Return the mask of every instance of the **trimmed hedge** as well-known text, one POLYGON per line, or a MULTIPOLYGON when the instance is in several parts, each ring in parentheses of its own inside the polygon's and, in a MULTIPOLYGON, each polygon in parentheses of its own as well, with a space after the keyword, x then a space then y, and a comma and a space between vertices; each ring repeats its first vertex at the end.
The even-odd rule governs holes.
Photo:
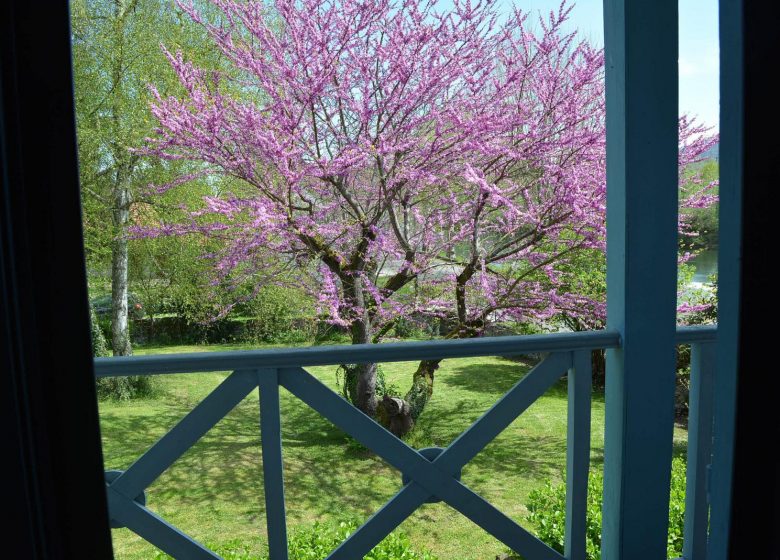
POLYGON ((282 325, 270 329, 268 320, 260 318, 236 317, 228 317, 207 323, 193 322, 179 316, 164 316, 155 318, 149 317, 132 322, 131 337, 134 344, 207 344, 231 342, 264 343, 300 343, 324 339, 348 332, 347 329, 332 325, 317 317, 287 317, 282 325))

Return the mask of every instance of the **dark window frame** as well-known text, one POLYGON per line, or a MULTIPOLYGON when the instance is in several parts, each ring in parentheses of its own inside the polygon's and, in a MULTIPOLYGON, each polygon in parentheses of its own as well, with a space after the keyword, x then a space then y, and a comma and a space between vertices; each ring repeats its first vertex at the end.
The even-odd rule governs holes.
MULTIPOLYGON (((90 342, 73 105, 68 2, 35 3, 28 0, 0 1, 0 299, 0 423, 4 446, 4 467, 12 474, 3 483, 4 504, 10 513, 4 527, 12 537, 3 542, 4 557, 111 559, 112 553, 103 478, 103 468, 90 342)), ((773 229, 769 214, 771 190, 776 181, 776 146, 771 132, 779 127, 775 89, 769 85, 776 72, 780 18, 777 2, 729 2, 730 9, 741 13, 744 42, 742 82, 744 110, 740 117, 742 171, 741 253, 738 338, 731 342, 738 351, 737 412, 730 548, 732 558, 748 557, 747 550, 763 547, 757 558, 780 558, 777 530, 780 525, 780 465, 771 441, 780 441, 775 410, 779 376, 769 367, 773 334, 760 321, 767 313, 765 298, 772 293, 769 270, 773 229), (759 372, 762 379, 758 384, 749 372, 759 372), (756 476, 757 464, 763 476, 756 476)))
POLYGON ((2 557, 8 558, 112 558, 92 358, 81 220, 70 47, 69 7, 67 2, 31 2, 23 0, 0 1, 0 253, 0 380, 0 424, 3 435, 3 463, 12 475, 3 481, 5 515, 2 557))

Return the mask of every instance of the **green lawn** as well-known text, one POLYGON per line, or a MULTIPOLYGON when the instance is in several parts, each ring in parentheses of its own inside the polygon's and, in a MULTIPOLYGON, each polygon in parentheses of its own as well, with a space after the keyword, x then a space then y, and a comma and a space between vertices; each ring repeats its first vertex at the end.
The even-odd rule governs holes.
MULTIPOLYGON (((219 543, 241 540, 259 552, 265 549, 265 526, 257 394, 253 393, 156 481, 147 491, 149 507, 198 540, 219 543)), ((395 493, 400 486, 400 474, 372 454, 349 442, 345 435, 282 388, 282 421, 288 526, 292 530, 315 522, 367 517, 395 493)), ((564 379, 542 397, 464 469, 463 481, 521 524, 527 512, 524 505, 529 492, 547 478, 560 479, 565 462, 566 434, 566 388, 564 379)), ((437 373, 434 396, 409 441, 414 447, 445 446, 528 371, 528 367, 499 357, 445 360, 437 373)), ((124 469, 227 376, 223 373, 160 376, 158 398, 124 403, 100 402, 100 409, 105 468, 124 469)), ((492 560, 505 547, 447 505, 425 505, 401 526, 418 549, 429 549, 443 560, 492 560)), ((153 559, 155 549, 124 528, 112 531, 117 559, 153 559)), ((602 462, 604 411, 603 395, 593 395, 592 461, 595 466, 602 462)), ((387 381, 405 389, 415 363, 384 364, 387 381)), ((238 349, 246 346, 211 345, 139 349, 137 354, 238 349)), ((316 367, 309 370, 330 387, 336 389, 335 367, 316 367)), ((682 453, 687 435, 683 429, 675 428, 675 452, 682 453)))

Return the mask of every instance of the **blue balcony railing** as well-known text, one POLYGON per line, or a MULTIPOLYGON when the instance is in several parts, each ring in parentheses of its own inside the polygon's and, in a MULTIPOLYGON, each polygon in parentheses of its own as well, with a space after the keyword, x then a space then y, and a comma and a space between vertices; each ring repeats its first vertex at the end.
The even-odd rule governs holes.
MULTIPOLYGON (((125 471, 109 471, 105 477, 112 527, 126 527, 173 557, 183 559, 215 559, 220 557, 146 508, 145 489, 254 389, 259 387, 261 443, 270 559, 288 559, 279 396, 280 385, 400 471, 399 491, 326 558, 334 560, 359 560, 424 502, 444 501, 528 560, 585 559, 586 499, 590 452, 591 350, 620 348, 620 338, 617 332, 596 331, 547 335, 369 345, 204 353, 95 359, 97 377, 224 371, 233 372, 208 396, 125 471), (543 353, 546 357, 446 448, 413 449, 302 369, 307 366, 522 354, 543 353), (567 481, 565 553, 563 557, 459 481, 461 469, 561 377, 568 372, 567 481)), ((715 327, 690 327, 678 329, 676 343, 692 346, 684 555, 685 560, 703 560, 706 556, 709 511, 707 491, 707 470, 711 460, 713 415, 712 408, 715 327)))

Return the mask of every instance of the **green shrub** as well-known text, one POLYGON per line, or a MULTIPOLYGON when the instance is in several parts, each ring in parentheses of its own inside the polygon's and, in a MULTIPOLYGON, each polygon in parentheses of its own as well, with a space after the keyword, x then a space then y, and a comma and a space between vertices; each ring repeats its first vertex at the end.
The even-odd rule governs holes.
MULTIPOLYGON (((538 538, 560 553, 564 552, 565 518, 565 510, 566 492, 564 483, 554 484, 548 480, 543 487, 530 493, 527 504, 530 513, 529 519, 535 527, 538 538)), ((672 467, 667 555, 670 559, 682 556, 682 547, 685 503, 686 463, 682 458, 673 458, 672 467)), ((591 471, 589 476, 586 521, 586 556, 588 560, 597 560, 601 558, 601 529, 603 478, 601 471, 591 471)))
POLYGON ((247 323, 247 332, 253 341, 271 343, 301 343, 313 339, 316 333, 317 321, 314 317, 313 303, 308 295, 297 289, 271 285, 267 285, 260 289, 257 295, 246 304, 246 313, 253 318, 247 323))
MULTIPOLYGON (((155 391, 155 386, 151 376, 132 376, 126 377, 98 378, 96 382, 96 389, 98 397, 102 399, 126 400, 151 396, 155 391)), ((93 356, 98 357, 106 357, 111 355, 105 336, 99 324, 98 318, 92 305, 90 305, 90 312, 91 332, 93 356)))
MULTIPOLYGON (((288 542, 289 554, 289 560, 319 560, 325 557, 351 534, 359 525, 355 522, 342 522, 337 526, 315 523, 312 527, 302 530, 292 531, 288 542)), ((364 557, 365 560, 437 560, 434 556, 427 552, 417 552, 411 546, 409 539, 404 533, 394 532, 377 545, 371 552, 364 557)), ((234 541, 220 545, 209 545, 207 546, 226 560, 268 560, 268 554, 259 555, 251 553, 246 546, 234 541)), ((168 555, 158 551, 156 560, 170 559, 168 555)))
POLYGON ((403 339, 417 339, 432 338, 434 328, 421 319, 416 320, 406 317, 401 317, 396 320, 393 330, 395 337, 403 339))
POLYGON ((328 323, 326 318, 320 317, 317 321, 317 325, 314 343, 318 345, 330 345, 347 344, 351 343, 351 337, 349 329, 345 327, 328 323))
MULTIPOLYGON (((317 523, 310 529, 302 531, 293 532, 289 542, 290 554, 290 560, 318 560, 325 557, 351 534, 357 529, 359 523, 353 522, 342 522, 336 527, 324 525, 317 523)), ((363 560, 437 560, 428 552, 418 552, 413 549, 408 537, 404 533, 394 532, 377 545, 370 553, 365 556, 363 560)))
POLYGON ((106 357, 110 355, 106 338, 97 318, 94 307, 90 304, 89 309, 90 313, 91 333, 92 349, 94 357, 106 357))
POLYGON ((127 377, 117 377, 101 378, 97 380, 97 395, 99 399, 108 400, 128 400, 153 397, 157 392, 157 386, 152 376, 131 376, 127 377))

